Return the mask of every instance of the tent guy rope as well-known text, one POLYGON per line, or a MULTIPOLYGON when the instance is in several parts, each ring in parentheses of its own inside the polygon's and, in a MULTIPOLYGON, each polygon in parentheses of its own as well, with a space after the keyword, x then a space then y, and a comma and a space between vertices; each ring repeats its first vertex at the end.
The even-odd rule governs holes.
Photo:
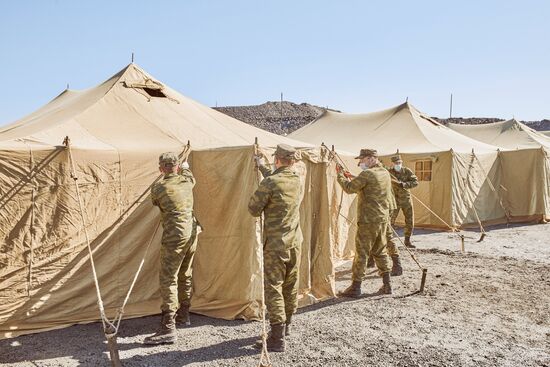
MULTIPOLYGON (((262 343, 262 348, 258 365, 258 367, 271 367, 272 365, 267 347, 267 330, 265 297, 264 280, 264 264, 263 253, 260 257, 261 290, 261 313, 262 331, 261 335, 262 343)), ((261 179, 261 175, 258 164, 254 163, 256 172, 256 177, 257 183, 259 186, 261 179)), ((258 143, 258 139, 256 136, 254 146, 254 157, 258 156, 260 152, 258 143)), ((263 239, 263 216, 259 216, 260 233, 263 239)))

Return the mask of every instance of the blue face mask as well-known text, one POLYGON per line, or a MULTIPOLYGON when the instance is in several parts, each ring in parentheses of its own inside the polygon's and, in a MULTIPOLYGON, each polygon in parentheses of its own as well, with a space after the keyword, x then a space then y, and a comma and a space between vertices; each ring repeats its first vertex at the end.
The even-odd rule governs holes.
POLYGON ((361 162, 359 165, 360 168, 364 171, 368 169, 369 168, 367 164, 368 163, 361 162))
POLYGON ((397 172, 401 171, 402 165, 400 164, 398 165, 394 165, 393 167, 397 172))

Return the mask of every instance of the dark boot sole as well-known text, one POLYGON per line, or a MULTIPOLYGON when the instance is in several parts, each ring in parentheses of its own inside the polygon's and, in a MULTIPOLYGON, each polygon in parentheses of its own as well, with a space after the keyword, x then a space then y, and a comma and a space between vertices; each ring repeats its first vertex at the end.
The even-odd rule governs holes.
MULTIPOLYGON (((267 350, 270 352, 283 352, 285 351, 285 347, 281 348, 267 347, 267 350)), ((257 342, 252 346, 256 349, 261 350, 263 346, 264 345, 260 342, 257 342)))
POLYGON ((342 298, 360 298, 362 294, 354 294, 352 295, 343 293, 339 293, 338 292, 337 297, 342 298))
POLYGON ((145 345, 160 345, 171 344, 175 344, 177 340, 178 339, 169 339, 171 340, 155 341, 147 341, 147 340, 142 343, 145 345))

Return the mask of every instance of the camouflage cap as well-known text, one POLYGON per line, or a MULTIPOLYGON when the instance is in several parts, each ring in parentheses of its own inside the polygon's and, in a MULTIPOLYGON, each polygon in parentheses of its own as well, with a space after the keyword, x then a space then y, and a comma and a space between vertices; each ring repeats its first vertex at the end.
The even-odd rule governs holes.
POLYGON ((178 161, 178 157, 176 153, 172 152, 165 152, 167 153, 162 153, 159 157, 159 164, 170 164, 174 165, 177 164, 178 161))
POLYGON ((285 144, 278 144, 276 151, 272 154, 275 156, 279 158, 286 159, 298 159, 298 154, 297 150, 293 147, 289 145, 285 144))
POLYGON ((392 155, 391 160, 393 162, 402 161, 402 159, 401 155, 397 154, 393 156, 392 155))
POLYGON ((361 149, 359 155, 354 159, 361 159, 367 157, 378 157, 378 155, 377 150, 373 149, 368 149, 364 148, 366 149, 361 149))

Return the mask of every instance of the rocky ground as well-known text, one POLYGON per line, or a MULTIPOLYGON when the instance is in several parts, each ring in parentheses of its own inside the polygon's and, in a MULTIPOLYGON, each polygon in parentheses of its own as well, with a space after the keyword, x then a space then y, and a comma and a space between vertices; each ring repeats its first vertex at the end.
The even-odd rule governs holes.
MULTIPOLYGON (((448 233, 418 231, 414 238, 418 248, 415 252, 421 264, 429 269, 425 294, 414 294, 419 287, 421 271, 406 253, 402 254, 406 271, 403 277, 393 278, 394 292, 392 296, 374 296, 381 282, 372 271, 362 288, 366 295, 359 299, 335 299, 301 309, 295 319, 295 332, 288 340, 286 354, 276 353, 271 355, 274 366, 550 366, 550 224, 492 227, 483 243, 476 243, 479 233, 467 232, 466 253, 460 252, 460 240, 448 233)), ((251 346, 259 334, 261 325, 257 322, 227 321, 193 315, 193 327, 178 330, 179 342, 171 346, 145 347, 141 343, 144 337, 156 328, 159 317, 148 317, 123 321, 119 344, 124 366, 256 366, 260 355, 251 346)), ((109 366, 100 326, 96 323, 0 341, 0 366, 109 366)), ((349 261, 337 269, 337 289, 343 289, 350 281, 349 261)))

